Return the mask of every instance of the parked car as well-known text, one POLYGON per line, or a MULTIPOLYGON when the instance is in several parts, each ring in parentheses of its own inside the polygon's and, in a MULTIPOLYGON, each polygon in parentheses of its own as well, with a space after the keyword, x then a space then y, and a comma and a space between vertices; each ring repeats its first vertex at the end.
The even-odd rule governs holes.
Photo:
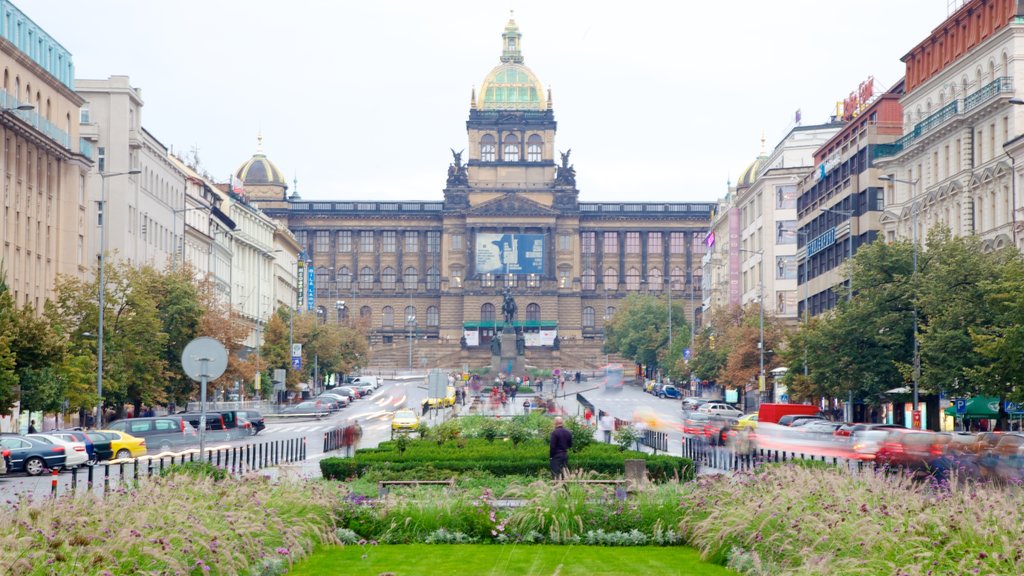
POLYGON ((710 400, 705 399, 697 397, 688 397, 683 399, 682 404, 682 409, 684 412, 695 411, 702 405, 710 402, 710 400))
POLYGON ((114 453, 111 436, 97 431, 90 431, 82 432, 89 437, 93 444, 97 462, 109 460, 113 458, 114 453))
POLYGON ((408 432, 417 431, 419 424, 419 418, 414 410, 407 409, 403 409, 395 412, 392 418, 391 431, 392 438, 396 432, 408 432))
POLYGON ((56 445, 18 434, 2 434, 0 438, 0 446, 8 455, 8 472, 24 472, 31 476, 37 476, 50 469, 59 469, 64 467, 66 460, 65 447, 61 445, 56 445))
POLYGON ((378 388, 383 384, 382 379, 376 376, 369 375, 365 376, 360 376, 353 378, 350 384, 354 386, 370 386, 371 390, 374 390, 378 388))
POLYGON ((252 425, 250 432, 252 435, 256 435, 266 428, 265 419, 259 410, 239 410, 235 411, 238 416, 246 418, 252 425))
POLYGON ((739 430, 756 430, 758 422, 758 413, 752 413, 739 417, 734 429, 739 430))
POLYGON ((99 430, 98 432, 110 437, 111 445, 115 459, 136 458, 147 455, 147 448, 145 439, 133 436, 125 432, 113 430, 99 430))
POLYGON ((98 461, 110 458, 109 440, 105 441, 107 445, 102 458, 97 454, 96 446, 93 440, 89 435, 82 431, 70 430, 54 430, 47 433, 67 441, 78 441, 84 443, 87 456, 86 465, 91 466, 95 465, 98 461))
POLYGON ((743 412, 727 404, 718 402, 710 402, 700 406, 697 411, 712 415, 729 417, 738 419, 739 417, 743 416, 743 412))
POLYGON ((306 415, 319 418, 329 414, 328 408, 318 401, 305 401, 295 405, 289 406, 281 410, 279 414, 294 415, 306 415))
MULTIPOLYGON (((249 430, 243 428, 239 428, 239 420, 234 411, 207 411, 206 416, 207 438, 229 440, 249 435, 249 430)), ((196 430, 200 430, 201 412, 188 412, 180 415, 188 421, 196 430)))
POLYGON ((362 394, 354 388, 350 386, 339 386, 326 391, 332 394, 345 396, 349 398, 350 402, 360 398, 362 394))
POLYGON ((658 394, 657 394, 659 398, 673 398, 671 399, 681 398, 681 393, 678 388, 673 385, 663 385, 658 394))
POLYGON ((86 463, 89 459, 88 453, 84 442, 77 440, 67 440, 58 436, 47 434, 25 434, 26 438, 34 439, 57 446, 63 446, 65 453, 65 463, 63 468, 67 469, 76 468, 86 463))
POLYGON ((662 383, 654 382, 649 391, 653 396, 659 396, 661 391, 664 386, 662 383))
POLYGON ((167 451, 174 448, 195 446, 198 442, 198 434, 196 428, 181 414, 163 416, 161 417, 147 417, 118 420, 110 423, 107 429, 123 432, 145 439, 148 447, 160 452, 167 451))
POLYGON ((804 424, 808 420, 824 420, 823 416, 802 414, 788 414, 788 415, 781 416, 777 422, 778 425, 792 427, 796 422, 805 421, 804 424))
POLYGON ((0 475, 5 475, 8 471, 9 465, 8 465, 10 454, 9 450, 4 449, 0 448, 0 475))
POLYGON ((347 407, 351 401, 350 397, 341 393, 335 393, 331 391, 327 391, 319 395, 318 398, 332 399, 338 402, 341 409, 342 408, 347 407))

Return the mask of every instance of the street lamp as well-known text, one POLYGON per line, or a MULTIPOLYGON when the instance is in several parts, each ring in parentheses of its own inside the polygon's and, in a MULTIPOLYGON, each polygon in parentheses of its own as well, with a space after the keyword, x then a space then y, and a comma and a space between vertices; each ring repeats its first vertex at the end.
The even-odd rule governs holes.
POLYGON ((413 368, 413 347, 414 333, 413 333, 416 321, 415 313, 411 313, 406 316, 406 321, 409 332, 409 341, 408 362, 410 370, 413 368))
MULTIPOLYGON (((896 178, 890 175, 879 176, 880 180, 896 183, 905 183, 911 186, 912 241, 913 245, 912 276, 916 282, 916 276, 918 264, 917 212, 916 207, 916 188, 920 179, 910 180, 896 178)), ((913 397, 913 411, 917 414, 919 406, 919 390, 918 385, 920 374, 920 361, 918 335, 918 312, 914 301, 913 306, 913 357, 912 361, 913 397)))
POLYGON ((105 173, 100 173, 102 181, 101 192, 101 199, 99 207, 100 249, 98 256, 99 271, 98 278, 98 320, 97 343, 97 393, 98 399, 96 421, 97 428, 102 428, 103 404, 103 371, 104 337, 105 285, 105 280, 106 220, 105 206, 108 179, 117 176, 141 174, 141 170, 130 170, 121 172, 105 173))
POLYGON ((738 252, 745 252, 759 255, 761 259, 759 263, 759 341, 758 345, 759 351, 759 390, 763 399, 766 389, 765 382, 764 359, 764 285, 764 255, 763 250, 751 250, 739 248, 738 252))

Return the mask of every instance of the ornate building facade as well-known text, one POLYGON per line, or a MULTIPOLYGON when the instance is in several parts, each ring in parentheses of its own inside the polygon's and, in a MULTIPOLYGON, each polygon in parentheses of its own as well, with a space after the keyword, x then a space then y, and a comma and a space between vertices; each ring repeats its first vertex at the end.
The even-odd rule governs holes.
POLYGON ((556 151, 556 123, 550 94, 523 61, 518 26, 511 19, 502 34, 503 50, 499 62, 471 98, 465 151, 453 153, 443 197, 434 201, 379 201, 368 199, 302 200, 282 187, 261 189, 246 184, 246 191, 262 210, 288 224, 305 251, 307 270, 299 276, 312 280, 299 307, 333 323, 361 317, 371 328, 371 342, 386 344, 412 337, 432 339, 452 349, 486 347, 501 321, 502 292, 510 289, 519 306, 516 324, 525 333, 527 347, 552 346, 555 334, 565 343, 603 338, 603 327, 622 297, 637 292, 660 294, 671 288, 671 297, 686 303, 688 322, 701 307, 701 268, 706 224, 715 203, 580 202, 570 150, 556 151))

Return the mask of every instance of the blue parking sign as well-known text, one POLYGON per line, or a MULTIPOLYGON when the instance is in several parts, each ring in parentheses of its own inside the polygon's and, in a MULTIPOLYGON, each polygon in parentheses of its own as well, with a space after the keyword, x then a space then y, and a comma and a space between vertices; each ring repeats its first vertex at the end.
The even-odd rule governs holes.
POLYGON ((962 415, 966 413, 966 406, 967 402, 966 399, 960 398, 954 399, 955 410, 958 415, 962 415))
POLYGON ((301 357, 292 357, 292 367, 295 369, 300 369, 301 367, 301 357))
POLYGON ((691 359, 691 350, 690 348, 686 348, 683 352, 683 357, 686 361, 687 360, 691 359))

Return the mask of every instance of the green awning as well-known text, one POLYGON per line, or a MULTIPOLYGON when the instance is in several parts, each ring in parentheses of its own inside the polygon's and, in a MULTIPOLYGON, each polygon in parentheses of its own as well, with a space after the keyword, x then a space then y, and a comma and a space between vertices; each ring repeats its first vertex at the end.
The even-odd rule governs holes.
MULTIPOLYGON (((971 397, 966 404, 966 411, 961 417, 968 419, 993 419, 998 418, 999 406, 999 397, 971 397)), ((957 416, 955 404, 945 409, 945 414, 949 416, 957 416)))
MULTIPOLYGON (((513 327, 522 328, 553 329, 557 328, 557 321, 531 320, 527 321, 517 321, 512 323, 513 327)), ((474 330, 484 328, 500 328, 505 324, 501 321, 493 322, 481 322, 464 322, 464 329, 469 330, 474 330)))

